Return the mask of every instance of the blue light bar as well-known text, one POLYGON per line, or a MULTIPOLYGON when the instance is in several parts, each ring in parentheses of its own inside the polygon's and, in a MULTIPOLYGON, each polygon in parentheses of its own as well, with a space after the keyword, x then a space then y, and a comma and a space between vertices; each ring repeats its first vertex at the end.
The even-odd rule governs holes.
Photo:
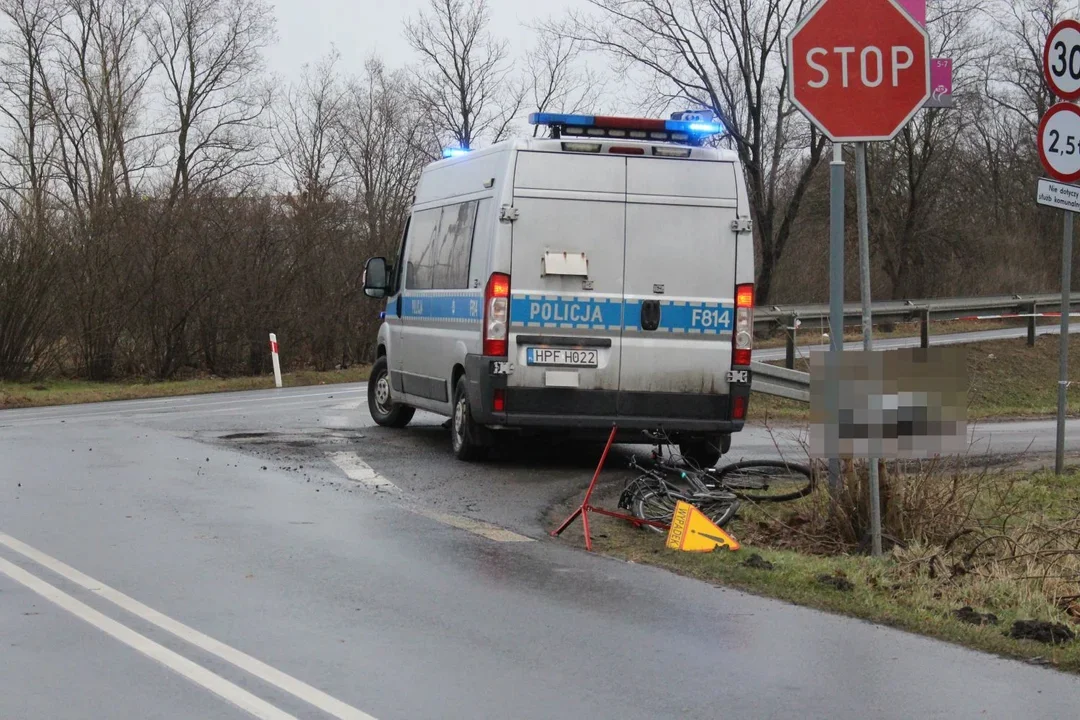
POLYGON ((721 123, 684 120, 670 120, 646 118, 634 118, 611 116, 596 116, 550 113, 534 113, 529 116, 529 124, 552 126, 573 135, 625 137, 627 133, 648 133, 648 139, 693 139, 698 142, 708 136, 722 133, 724 129, 721 123), (685 138, 671 137, 684 134, 685 138))
POLYGON ((450 158, 459 157, 467 154, 470 150, 463 148, 444 148, 442 154, 444 158, 450 158))

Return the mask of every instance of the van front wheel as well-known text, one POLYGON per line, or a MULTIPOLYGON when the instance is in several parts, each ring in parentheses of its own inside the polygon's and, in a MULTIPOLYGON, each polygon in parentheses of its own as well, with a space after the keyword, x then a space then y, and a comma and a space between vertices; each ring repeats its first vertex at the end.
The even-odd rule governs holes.
POLYGON ((489 449, 488 445, 482 442, 483 434, 483 429, 474 422, 466 391, 466 381, 463 375, 457 382, 454 389, 454 395, 453 414, 451 420, 451 436, 454 455, 460 460, 467 461, 483 460, 489 449))
POLYGON ((392 392, 386 356, 382 356, 375 361, 369 377, 367 389, 369 411, 374 421, 381 426, 396 428, 403 428, 410 422, 416 412, 414 408, 394 403, 392 399, 392 392))

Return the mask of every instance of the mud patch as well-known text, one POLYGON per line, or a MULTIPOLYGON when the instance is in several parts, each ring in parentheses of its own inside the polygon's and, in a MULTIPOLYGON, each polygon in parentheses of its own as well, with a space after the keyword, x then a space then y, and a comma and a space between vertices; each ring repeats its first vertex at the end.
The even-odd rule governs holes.
POLYGON ((1029 639, 1048 644, 1064 644, 1075 639, 1075 633, 1064 624, 1035 620, 1016 620, 1009 633, 1009 637, 1016 639, 1029 639))
POLYGON ((999 621, 996 615, 989 613, 979 613, 969 606, 966 606, 952 612, 955 618, 965 623, 982 626, 987 625, 997 625, 999 621))

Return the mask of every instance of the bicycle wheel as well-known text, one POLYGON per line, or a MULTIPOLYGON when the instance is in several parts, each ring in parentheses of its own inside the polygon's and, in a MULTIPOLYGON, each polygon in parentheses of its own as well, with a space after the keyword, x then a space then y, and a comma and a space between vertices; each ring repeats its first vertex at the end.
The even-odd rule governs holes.
POLYGON ((731 498, 713 499, 697 499, 695 503, 696 507, 718 527, 723 527, 735 517, 741 504, 738 499, 733 496, 731 498))
POLYGON ((719 486, 727 489, 742 499, 758 502, 780 502, 798 499, 809 495, 814 489, 815 479, 811 468, 800 464, 766 460, 764 461, 742 461, 722 468, 716 477, 719 486))
MULTIPOLYGON (((657 487, 641 487, 635 494, 633 500, 633 514, 640 519, 654 521, 670 525, 677 501, 683 499, 657 487)), ((642 526, 657 534, 665 534, 666 530, 650 525, 642 526)))

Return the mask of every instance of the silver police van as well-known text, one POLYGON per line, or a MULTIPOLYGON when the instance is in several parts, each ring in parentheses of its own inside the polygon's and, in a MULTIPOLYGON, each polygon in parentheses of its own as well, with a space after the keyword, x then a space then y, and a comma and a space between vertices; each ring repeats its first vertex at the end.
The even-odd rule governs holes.
POLYGON ((397 258, 371 258, 365 266, 364 287, 367 296, 387 299, 368 391, 370 414, 380 426, 405 427, 417 408, 450 417, 453 452, 462 460, 481 459, 500 431, 534 429, 607 435, 616 424, 619 441, 643 441, 642 431, 664 434, 693 462, 713 466, 744 424, 750 390, 754 262, 749 203, 740 164, 734 152, 702 146, 704 139, 722 130, 712 122, 548 114, 532 114, 529 122, 550 127, 550 138, 508 140, 477 151, 451 153, 423 170, 397 258))

